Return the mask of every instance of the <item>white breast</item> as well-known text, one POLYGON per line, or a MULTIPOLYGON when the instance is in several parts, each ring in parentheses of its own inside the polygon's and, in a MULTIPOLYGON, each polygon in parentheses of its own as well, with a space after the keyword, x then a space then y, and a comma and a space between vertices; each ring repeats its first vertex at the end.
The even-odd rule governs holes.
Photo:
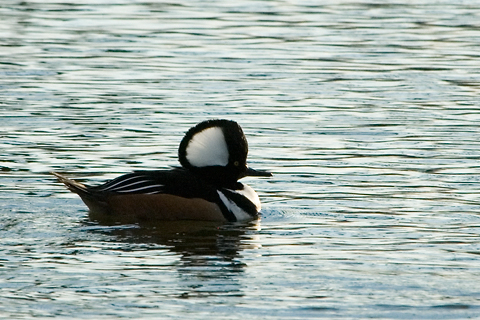
MULTIPOLYGON (((217 190, 218 193, 221 200, 225 205, 229 211, 233 213, 238 221, 247 220, 251 220, 252 216, 247 213, 234 202, 227 198, 221 191, 217 190)), ((258 212, 261 208, 261 204, 258 196, 252 188, 245 184, 243 184, 243 190, 236 190, 226 189, 232 192, 238 193, 242 195, 251 201, 255 206, 258 212)))

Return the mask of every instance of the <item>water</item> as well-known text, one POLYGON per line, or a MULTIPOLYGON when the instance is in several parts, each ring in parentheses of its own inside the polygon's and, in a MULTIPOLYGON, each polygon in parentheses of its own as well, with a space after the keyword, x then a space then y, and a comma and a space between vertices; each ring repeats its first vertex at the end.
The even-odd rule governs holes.
POLYGON ((474 1, 321 1, 200 1, 24 1, 4 0, 0 6, 0 138, 0 319, 48 318, 109 319, 116 318, 269 319, 338 318, 439 319, 478 318, 480 313, 480 226, 479 177, 480 5, 474 1), (251 167, 274 171, 274 177, 244 179, 258 191, 264 206, 261 220, 245 224, 173 223, 146 225, 107 226, 88 221, 86 207, 47 173, 54 170, 93 184, 136 169, 163 168, 177 164, 176 149, 186 129, 207 118, 229 118, 239 122, 249 138, 251 167))

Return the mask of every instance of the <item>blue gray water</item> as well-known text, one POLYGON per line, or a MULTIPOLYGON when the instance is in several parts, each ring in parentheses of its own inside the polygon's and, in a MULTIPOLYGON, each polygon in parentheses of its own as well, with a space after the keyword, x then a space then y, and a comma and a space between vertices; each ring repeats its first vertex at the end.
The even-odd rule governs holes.
POLYGON ((117 0, 76 1, 2 0, 0 10, 0 319, 52 318, 103 319, 125 318, 216 319, 279 319, 330 318, 439 319, 480 318, 480 50, 480 3, 476 1, 344 1, 210 1, 182 0, 173 2, 117 0), (104 226, 88 220, 86 207, 47 173, 54 170, 93 184, 136 169, 166 168, 177 164, 176 149, 186 129, 207 118, 228 118, 240 122, 250 143, 250 166, 273 171, 275 177, 245 179, 258 193, 263 203, 262 220, 246 224, 164 223, 153 225, 104 226))

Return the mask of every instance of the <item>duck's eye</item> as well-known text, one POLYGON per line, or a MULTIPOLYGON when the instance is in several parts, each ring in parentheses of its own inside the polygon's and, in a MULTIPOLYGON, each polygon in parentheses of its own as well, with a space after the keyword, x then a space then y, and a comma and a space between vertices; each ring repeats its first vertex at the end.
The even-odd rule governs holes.
POLYGON ((236 161, 232 164, 234 164, 234 166, 238 167, 239 165, 239 161, 236 161))

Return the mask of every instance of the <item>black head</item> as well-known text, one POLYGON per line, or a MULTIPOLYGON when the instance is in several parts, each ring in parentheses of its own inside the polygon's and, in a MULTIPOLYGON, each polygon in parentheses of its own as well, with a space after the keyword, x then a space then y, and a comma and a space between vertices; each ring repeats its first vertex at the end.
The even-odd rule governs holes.
POLYGON ((219 119, 203 121, 188 130, 180 144, 178 153, 180 162, 183 167, 191 171, 200 175, 205 179, 213 183, 227 186, 246 176, 271 176, 269 172, 258 171, 248 168, 247 165, 248 144, 245 136, 241 128, 235 121, 219 119))

